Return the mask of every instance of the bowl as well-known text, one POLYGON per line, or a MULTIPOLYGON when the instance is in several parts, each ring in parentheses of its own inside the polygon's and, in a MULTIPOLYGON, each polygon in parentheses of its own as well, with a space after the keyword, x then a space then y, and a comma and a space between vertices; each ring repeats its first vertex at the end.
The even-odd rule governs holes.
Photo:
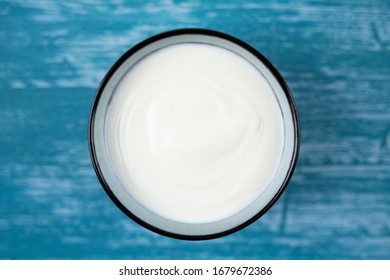
POLYGON ((101 82, 92 105, 89 122, 89 149, 93 165, 99 181, 110 198, 125 214, 142 226, 154 232, 173 238, 189 240, 202 240, 222 237, 246 227, 267 212, 283 193, 293 173, 297 161, 300 139, 298 113, 293 97, 285 81, 273 65, 258 51, 246 43, 230 35, 213 30, 199 29, 180 29, 162 33, 149 38, 134 46, 116 61, 101 82))

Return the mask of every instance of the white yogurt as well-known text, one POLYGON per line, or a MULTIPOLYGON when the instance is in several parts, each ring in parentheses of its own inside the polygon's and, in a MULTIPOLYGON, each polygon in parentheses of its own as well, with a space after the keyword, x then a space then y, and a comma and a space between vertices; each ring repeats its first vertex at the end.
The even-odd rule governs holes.
POLYGON ((189 223, 206 223, 221 220, 241 211, 262 194, 273 177, 280 161, 284 143, 284 123, 278 100, 268 82, 254 66, 242 57, 224 48, 207 44, 181 43, 160 49, 140 60, 121 80, 116 87, 107 110, 106 123, 106 146, 112 167, 123 188, 143 206, 158 215, 174 221, 189 223))

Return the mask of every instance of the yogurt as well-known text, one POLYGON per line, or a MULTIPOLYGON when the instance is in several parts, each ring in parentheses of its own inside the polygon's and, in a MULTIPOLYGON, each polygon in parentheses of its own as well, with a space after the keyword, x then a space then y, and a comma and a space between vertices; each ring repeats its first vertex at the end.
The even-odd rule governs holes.
POLYGON ((240 56, 226 49, 208 44, 182 43, 159 49, 139 61, 118 83, 107 111, 106 128, 106 143, 111 163, 120 181, 127 192, 145 207, 165 218, 186 223, 206 223, 224 219, 242 210, 261 194, 272 178, 278 165, 283 147, 283 125, 282 114, 278 101, 266 79, 252 64, 240 56))
POLYGON ((293 98, 282 77, 264 56, 240 40, 219 32, 201 29, 182 29, 159 34, 143 41, 126 52, 111 68, 101 83, 92 106, 89 125, 89 146, 92 160, 97 176, 108 195, 121 210, 136 222, 153 231, 171 237, 194 240, 216 238, 236 231, 248 225, 268 211, 281 195, 291 177, 296 163, 299 146, 299 123, 293 98))

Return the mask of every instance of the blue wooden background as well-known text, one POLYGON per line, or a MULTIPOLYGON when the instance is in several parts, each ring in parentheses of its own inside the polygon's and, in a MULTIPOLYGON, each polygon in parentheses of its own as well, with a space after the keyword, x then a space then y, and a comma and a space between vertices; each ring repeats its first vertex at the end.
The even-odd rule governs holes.
POLYGON ((314 0, 243 1, 173 0, 149 1, 102 0, 98 1, 0 0, 0 259, 390 259, 390 1, 314 0), (178 241, 149 232, 128 219, 108 198, 99 184, 91 165, 87 145, 87 122, 90 108, 97 86, 107 70, 122 53, 141 40, 160 32, 181 27, 197 27, 214 29, 229 33, 251 44, 272 61, 286 79, 294 94, 300 114, 302 130, 302 144, 298 166, 289 187, 272 210, 250 227, 224 238, 201 242, 178 241))

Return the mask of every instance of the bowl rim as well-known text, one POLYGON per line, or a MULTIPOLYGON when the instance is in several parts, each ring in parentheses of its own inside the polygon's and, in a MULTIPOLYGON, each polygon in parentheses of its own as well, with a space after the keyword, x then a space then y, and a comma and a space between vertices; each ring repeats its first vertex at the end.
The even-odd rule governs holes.
POLYGON ((130 218, 138 224, 151 231, 167 237, 184 240, 198 241, 219 238, 236 232, 248 226, 257 220, 269 210, 281 196, 285 190, 294 172, 297 163, 300 145, 300 127, 297 107, 292 94, 284 79, 278 71, 264 55, 248 44, 237 38, 222 32, 209 29, 197 28, 184 28, 182 29, 176 29, 160 33, 150 37, 142 41, 126 51, 112 66, 104 77, 97 89, 90 111, 88 126, 88 147, 92 164, 99 181, 106 193, 119 209, 130 218), (291 111, 294 129, 294 147, 290 165, 283 182, 274 196, 265 207, 261 209, 258 213, 240 224, 230 229, 219 232, 203 235, 189 235, 171 232, 165 230, 152 225, 144 221, 125 207, 115 195, 106 181, 101 170, 95 148, 94 137, 93 137, 95 126, 95 116, 100 98, 108 82, 121 65, 137 52, 148 45, 161 40, 182 35, 203 35, 215 37, 229 41, 248 51, 263 63, 277 81, 285 94, 291 111))

